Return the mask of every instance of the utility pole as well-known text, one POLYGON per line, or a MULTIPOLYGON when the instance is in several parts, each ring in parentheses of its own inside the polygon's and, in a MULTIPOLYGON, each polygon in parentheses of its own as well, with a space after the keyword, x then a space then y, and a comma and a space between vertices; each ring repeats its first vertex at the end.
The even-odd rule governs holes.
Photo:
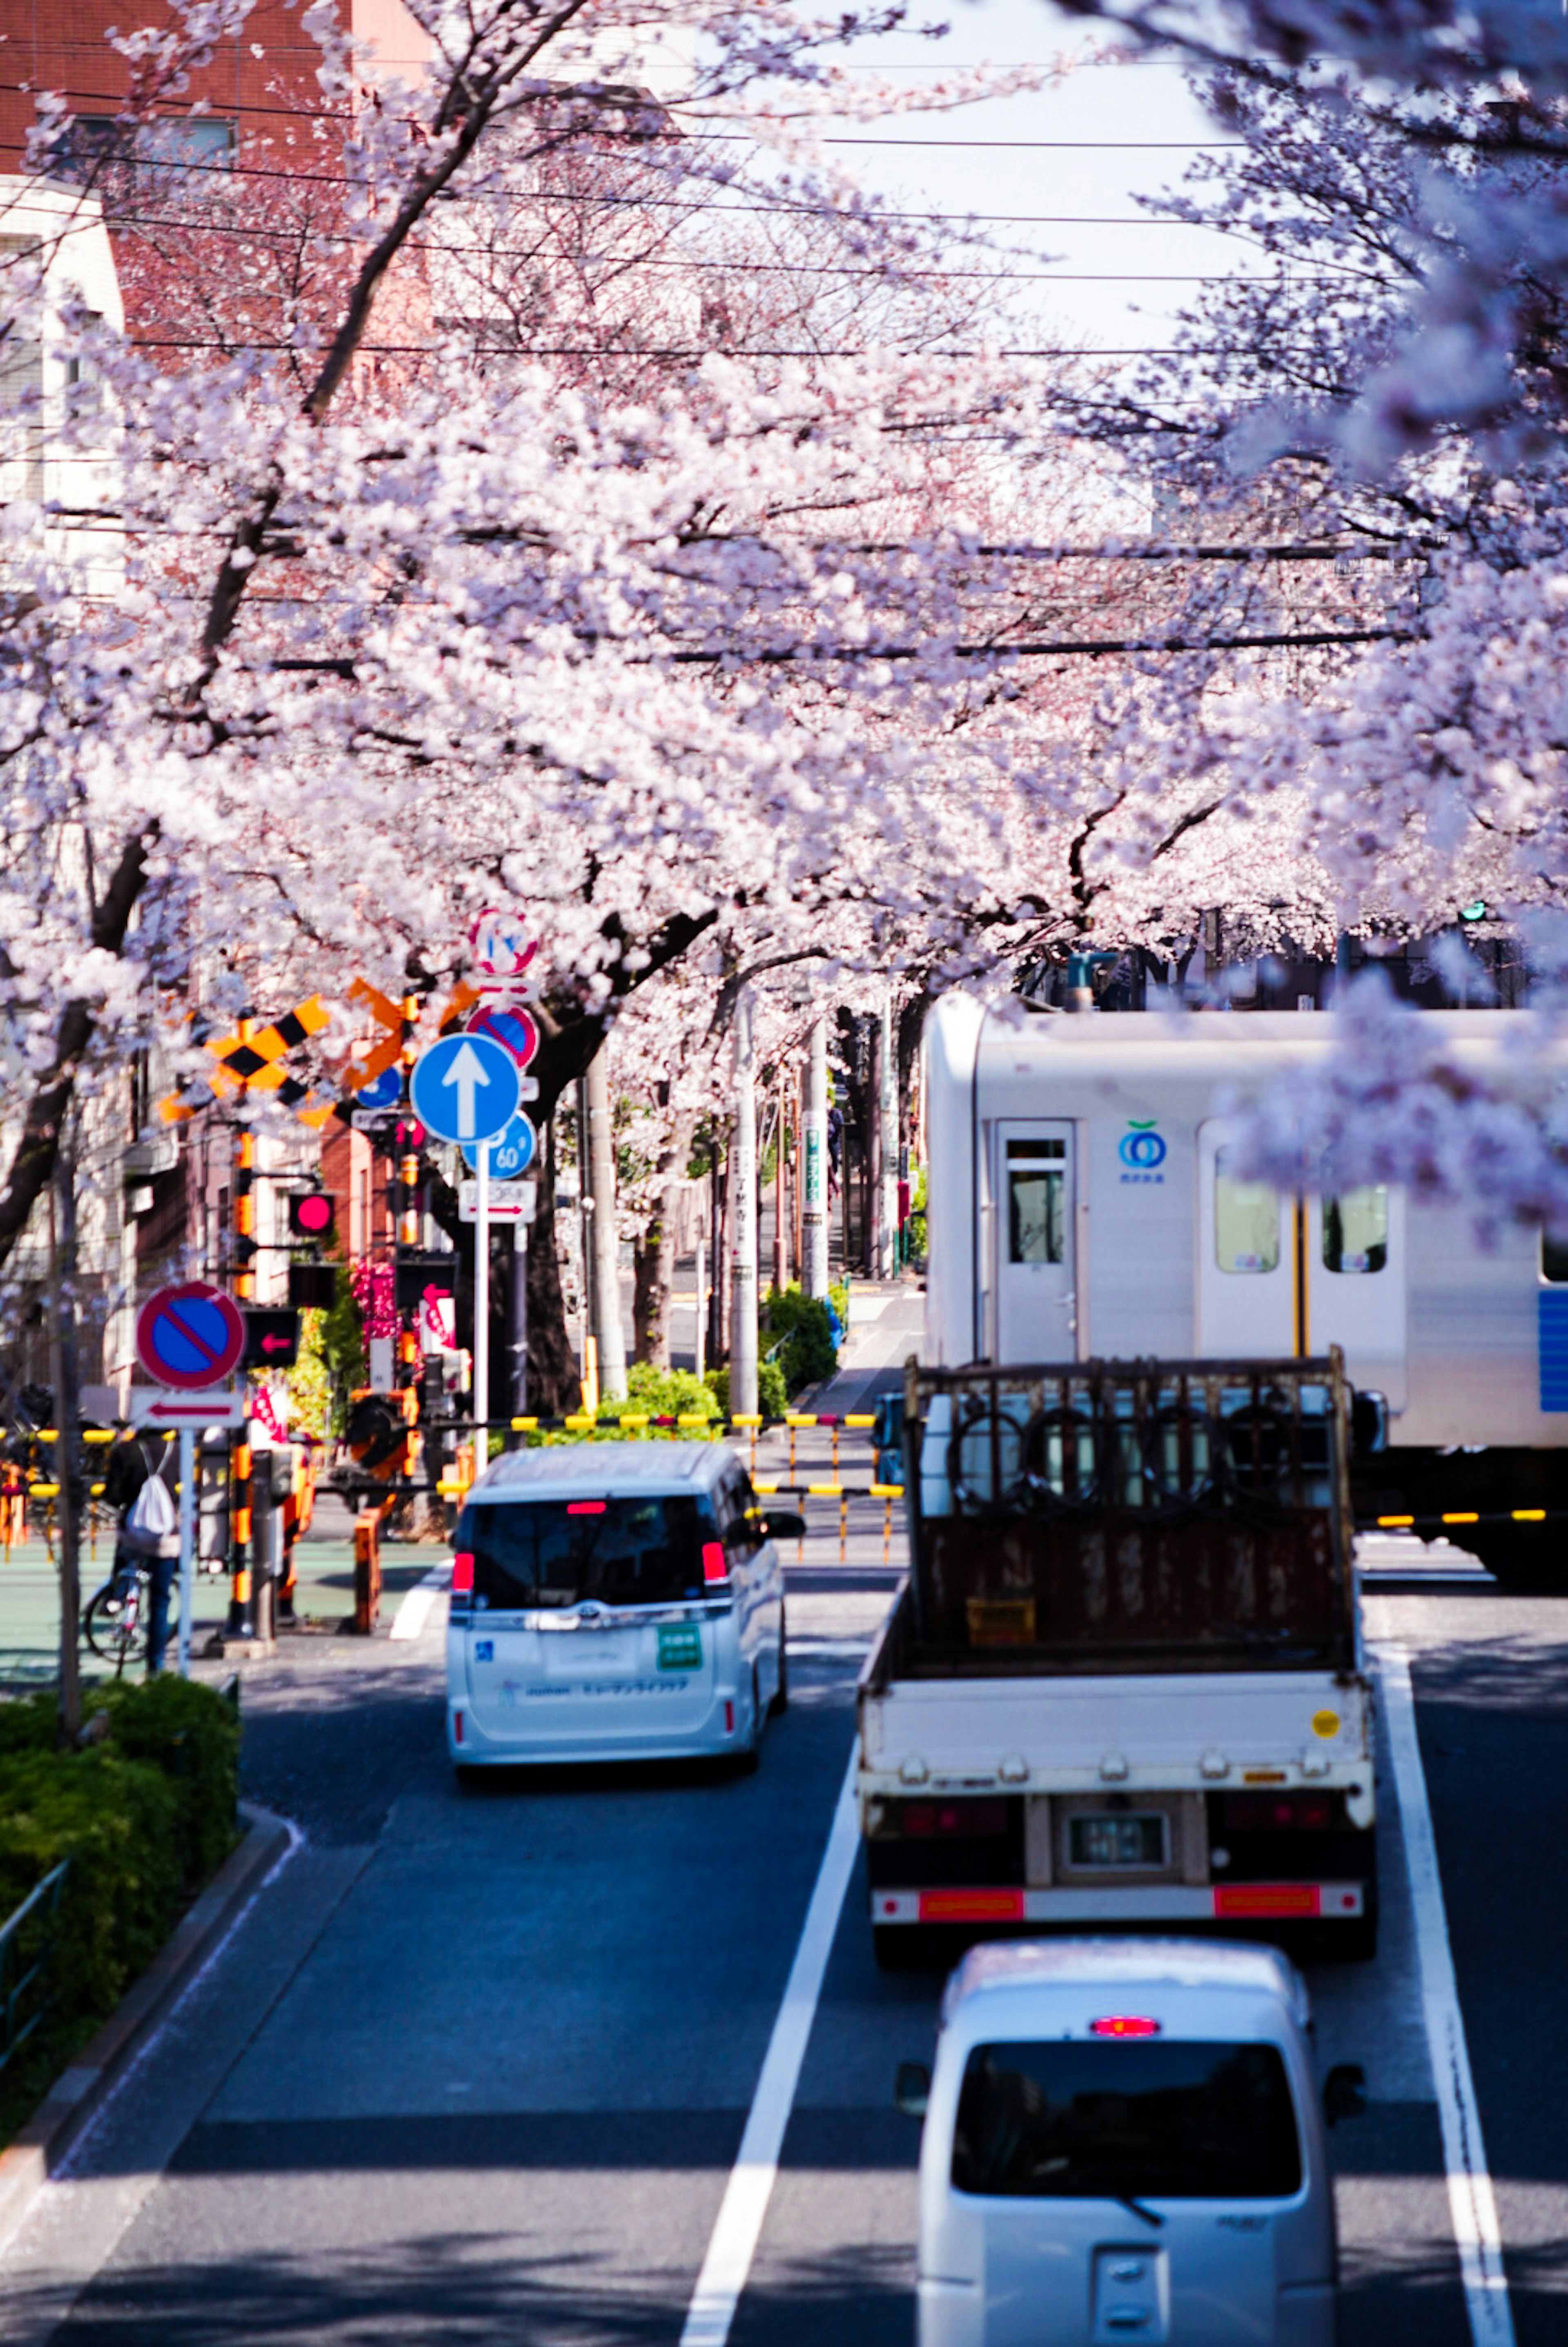
POLYGON ((62 1741, 74 1742, 83 1722, 78 1647, 80 1613, 78 1472, 81 1455, 76 1307, 76 1232, 74 1155, 64 1131, 58 1134, 50 1203, 51 1301, 50 1364, 56 1436, 54 1468, 58 1489, 56 1512, 60 1546, 60 1629, 58 1717, 62 1741))
POLYGON ((599 1394, 625 1396, 627 1391, 626 1349, 620 1297, 615 1163, 606 1039, 586 1071, 585 1088, 594 1205, 591 1232, 593 1322, 597 1348, 599 1394))
POLYGON ((868 1278, 882 1278, 883 1236, 882 1123, 881 1111, 883 1037, 881 1020, 873 1013, 869 1022, 866 1085, 864 1098, 864 1160, 862 1187, 864 1223, 862 1234, 863 1263, 868 1278))
POLYGON ((789 1283, 789 1248, 786 1221, 787 1199, 786 1143, 789 1122, 787 1081, 784 1061, 781 1054, 777 1072, 777 1094, 775 1165, 775 1230, 773 1286, 781 1296, 789 1283))
POLYGON ((891 1281, 897 1269, 898 1212, 897 1207, 899 1155, 897 1060, 892 1017, 892 989, 890 982, 885 993, 881 1020, 880 1092, 879 1106, 881 1190, 879 1203, 879 1278, 891 1281))
POLYGON ((734 1032, 734 1139, 728 1187, 731 1237, 732 1320, 730 1344, 729 1402, 731 1414, 753 1415, 759 1408, 758 1237, 757 1142, 753 1017, 750 993, 743 991, 737 1005, 734 1032))
POLYGON ((820 1018, 813 1022, 810 1032, 807 1094, 803 1118, 804 1163, 804 1247, 801 1282, 806 1295, 824 1298, 829 1289, 829 1227, 827 1116, 827 1040, 825 1021, 820 1018))
POLYGON ((514 1225, 509 1294, 509 1355, 511 1405, 513 1417, 526 1415, 528 1338, 527 1295, 528 1225, 521 1219, 514 1225))

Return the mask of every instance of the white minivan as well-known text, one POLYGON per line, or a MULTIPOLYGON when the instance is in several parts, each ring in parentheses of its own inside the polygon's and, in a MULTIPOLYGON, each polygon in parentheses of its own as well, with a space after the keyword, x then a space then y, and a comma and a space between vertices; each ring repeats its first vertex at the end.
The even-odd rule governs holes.
POLYGON ((1287 1959, 1268 1948, 1190 1942, 1063 1940, 973 1950, 946 1988, 934 2068, 903 2065, 896 2091, 901 2108, 924 2114, 919 2187, 918 2334, 923 2347, 1109 2347, 1109 2342, 1168 2342, 1168 2347, 1332 2347, 1336 2331, 1336 2229, 1324 2124, 1363 2108, 1361 2071, 1352 2065, 1329 2072, 1320 2112, 1309 2055, 1307 1991, 1287 1959))
POLYGON ((510 1452, 494 1461, 468 1494, 455 1533, 448 1644, 447 1731, 450 1752, 460 1769, 484 1765, 733 1754, 739 1767, 755 1764, 766 1715, 787 1702, 784 1574, 773 1535, 795 1536, 800 1519, 775 1509, 764 1516, 742 1462, 730 1448, 707 1442, 625 1441, 510 1452))

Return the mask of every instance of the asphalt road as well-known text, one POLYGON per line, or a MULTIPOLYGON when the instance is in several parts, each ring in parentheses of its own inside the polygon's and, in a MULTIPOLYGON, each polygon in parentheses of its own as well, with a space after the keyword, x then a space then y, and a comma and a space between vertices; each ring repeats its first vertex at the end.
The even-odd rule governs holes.
MULTIPOLYGON (((886 1599, 872 1573, 838 1570, 824 1553, 791 1588, 791 1710, 769 1728, 760 1773, 746 1780, 678 1768, 564 1771, 458 1788, 441 1746, 442 1606, 413 1641, 305 1643, 246 1679, 246 1774, 252 1795, 297 1820, 302 1839, 0 2262, 0 2337, 93 2347, 258 2347, 390 2340, 560 2347, 678 2340, 779 2009, 851 1747, 856 1659, 886 1599)), ((1468 2045, 1502 2229, 1512 2321, 1521 2347, 1546 2347, 1568 2334, 1568 2010, 1559 1988, 1565 1897, 1556 1853, 1568 1752, 1568 1604, 1470 1592, 1378 1597, 1374 1630, 1406 1642, 1468 2045)), ((731 2335, 738 2346, 906 2347, 911 2339, 917 2129, 891 2106, 896 2062, 930 2054, 940 1982, 876 1973, 858 1862, 838 1924, 760 2240, 731 2335)), ((1380 1770, 1388 1912, 1377 1963, 1315 1970, 1320 2059, 1363 2061, 1373 2097, 1367 2116, 1336 2130, 1347 2347, 1461 2347, 1471 2336, 1453 2238, 1387 1755, 1380 1770)))

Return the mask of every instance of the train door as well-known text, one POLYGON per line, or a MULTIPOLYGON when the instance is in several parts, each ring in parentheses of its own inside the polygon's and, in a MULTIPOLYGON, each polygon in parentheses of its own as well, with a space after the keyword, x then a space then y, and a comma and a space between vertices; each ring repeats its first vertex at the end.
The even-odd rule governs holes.
POLYGON ((1196 1353, 1206 1358, 1288 1358, 1298 1352, 1296 1232, 1293 1205, 1268 1184, 1240 1180, 1235 1169, 1236 1150, 1230 1131, 1223 1121, 1211 1121, 1199 1127, 1196 1353))
POLYGON ((1373 1185, 1336 1194, 1329 1190, 1306 1201, 1307 1346, 1319 1356, 1338 1343, 1344 1350, 1348 1374, 1355 1385, 1383 1393, 1391 1409, 1402 1409, 1407 1399, 1406 1196, 1400 1188, 1373 1185))
POLYGON ((995 1124, 993 1225, 995 1252, 993 1358, 1000 1364, 1073 1360, 1077 1357, 1077 1301, 1075 1290, 1075 1129, 1070 1122, 1005 1121, 995 1124))

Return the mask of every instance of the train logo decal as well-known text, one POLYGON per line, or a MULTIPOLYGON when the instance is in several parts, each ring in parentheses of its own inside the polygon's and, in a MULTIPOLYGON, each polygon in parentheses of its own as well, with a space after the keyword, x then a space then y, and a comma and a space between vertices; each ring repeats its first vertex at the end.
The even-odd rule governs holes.
POLYGON ((1146 1121, 1130 1120, 1128 1129, 1118 1144, 1118 1155, 1125 1169, 1120 1177, 1123 1184, 1150 1184, 1163 1185, 1164 1176, 1159 1171, 1167 1154, 1167 1143, 1155 1128, 1155 1119, 1146 1121))

